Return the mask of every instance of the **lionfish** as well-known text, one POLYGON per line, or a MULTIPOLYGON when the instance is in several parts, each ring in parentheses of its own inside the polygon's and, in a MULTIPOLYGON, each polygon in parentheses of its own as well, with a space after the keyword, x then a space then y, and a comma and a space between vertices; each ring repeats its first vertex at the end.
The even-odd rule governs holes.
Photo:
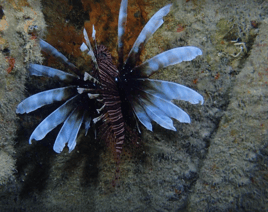
POLYGON ((99 131, 103 140, 113 148, 117 158, 119 160, 125 139, 126 129, 128 125, 126 115, 124 115, 124 105, 128 105, 133 116, 133 121, 136 126, 136 130, 140 133, 138 121, 147 129, 152 131, 152 121, 167 129, 176 131, 172 118, 184 123, 190 123, 190 118, 187 113, 170 101, 174 99, 187 101, 193 104, 199 103, 203 104, 203 97, 195 91, 189 88, 179 84, 171 82, 159 80, 149 79, 159 69, 185 61, 190 61, 203 53, 199 48, 192 46, 180 47, 174 48, 159 54, 144 62, 139 65, 137 65, 141 52, 147 41, 153 34, 163 23, 163 17, 169 13, 171 4, 165 6, 152 16, 140 33, 125 61, 123 55, 123 39, 125 30, 127 15, 127 0, 122 0, 120 7, 118 25, 118 65, 113 64, 112 57, 106 47, 97 43, 95 36, 96 32, 93 24, 92 37, 95 45, 91 45, 89 38, 85 29, 83 30, 84 40, 80 48, 82 52, 86 52, 91 58, 93 62, 93 70, 88 70, 83 73, 62 54, 48 43, 40 39, 40 44, 41 50, 53 56, 70 69, 72 73, 68 73, 63 71, 42 65, 34 64, 29 64, 29 71, 31 75, 40 76, 51 77, 68 84, 66 86, 41 92, 31 96, 22 101, 17 107, 16 113, 20 114, 32 112, 46 105, 60 101, 64 103, 49 115, 38 125, 30 136, 29 143, 31 144, 33 140, 41 140, 51 131, 59 125, 63 123, 54 143, 53 149, 56 153, 60 153, 67 143, 70 152, 75 148, 77 136, 82 125, 85 129, 86 134, 91 126, 99 131))

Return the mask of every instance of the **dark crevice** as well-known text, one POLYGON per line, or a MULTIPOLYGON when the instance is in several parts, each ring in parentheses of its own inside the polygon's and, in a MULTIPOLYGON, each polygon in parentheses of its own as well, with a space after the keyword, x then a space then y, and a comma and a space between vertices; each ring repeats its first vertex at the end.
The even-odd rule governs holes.
POLYGON ((84 10, 81 0, 69 0, 69 5, 72 6, 72 10, 68 13, 66 17, 66 21, 70 21, 70 23, 71 23, 79 29, 82 29, 84 26, 84 22, 88 20, 89 20, 89 12, 84 10))
POLYGON ((4 15, 3 7, 0 5, 0 19, 2 19, 4 15))

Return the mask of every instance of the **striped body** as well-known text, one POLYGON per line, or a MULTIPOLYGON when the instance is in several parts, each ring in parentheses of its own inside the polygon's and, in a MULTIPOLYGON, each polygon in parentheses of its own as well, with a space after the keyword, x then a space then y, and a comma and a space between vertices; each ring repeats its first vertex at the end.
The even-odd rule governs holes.
POLYGON ((101 90, 103 101, 104 106, 105 104, 104 111, 103 123, 100 127, 100 131, 103 133, 102 136, 107 144, 115 143, 115 147, 118 159, 120 156, 125 137, 125 124, 122 113, 121 105, 121 101, 117 84, 115 79, 118 79, 119 73, 116 67, 112 62, 111 54, 107 51, 106 47, 102 45, 97 47, 96 57, 99 69, 98 70, 98 76, 101 86, 101 90))

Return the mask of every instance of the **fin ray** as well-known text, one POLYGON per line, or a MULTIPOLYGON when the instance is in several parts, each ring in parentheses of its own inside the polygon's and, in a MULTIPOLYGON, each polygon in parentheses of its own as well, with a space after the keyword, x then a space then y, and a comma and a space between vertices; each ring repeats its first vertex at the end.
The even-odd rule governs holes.
POLYGON ((123 39, 125 31, 125 29, 127 18, 127 10, 128 0, 122 0, 120 6, 118 22, 118 46, 119 68, 121 68, 123 64, 123 39))
POLYGON ((76 95, 67 101, 43 120, 35 129, 31 135, 29 141, 30 145, 31 144, 33 139, 38 141, 39 140, 43 139, 47 134, 48 133, 55 128, 64 121, 68 116, 73 108, 73 105, 79 95, 76 95))
POLYGON ((51 45, 45 41, 41 39, 40 39, 39 43, 42 50, 47 53, 55 57, 56 58, 57 58, 63 63, 67 65, 70 69, 74 71, 77 70, 76 66, 70 62, 69 61, 66 57, 55 48, 51 45))
POLYGON ((133 76, 142 77, 149 77, 153 74, 160 69, 168 66, 177 64, 183 61, 189 61, 193 60, 197 56, 202 54, 202 52, 199 48, 192 46, 188 46, 184 47, 178 47, 164 52, 157 55, 138 66, 134 68, 131 72, 133 76))
POLYGON ((25 99, 17 106, 16 113, 22 114, 24 113, 28 113, 36 110, 39 108, 57 101, 63 101, 73 96, 77 93, 75 87, 76 86, 67 86, 69 87, 65 87, 53 89, 41 92, 33 95, 25 99))
POLYGON ((127 59, 124 66, 127 69, 125 70, 129 70, 135 67, 136 63, 141 51, 147 41, 162 24, 164 23, 163 18, 165 16, 169 13, 171 5, 172 4, 169 4, 167 5, 154 14, 144 27, 136 40, 131 50, 130 51, 127 59))
POLYGON ((70 152, 73 150, 76 145, 76 139, 82 123, 83 121, 83 114, 82 112, 78 110, 78 107, 74 109, 64 122, 63 126, 62 127, 58 134, 54 144, 53 149, 56 153, 58 153, 62 152, 63 148, 64 148, 66 143, 68 143, 69 151, 70 152))
POLYGON ((168 100, 172 100, 174 99, 186 101, 190 102, 192 104, 196 104, 200 103, 203 104, 204 100, 202 96, 197 92, 190 88, 176 83, 167 81, 150 79, 137 79, 134 81, 138 81, 142 89, 149 93, 161 98, 168 100))
POLYGON ((79 78, 80 77, 74 74, 67 73, 63 71, 46 66, 41 65, 37 64, 30 64, 29 66, 29 70, 31 75, 39 76, 52 77, 58 77, 59 80, 65 81, 69 82, 74 80, 79 78))

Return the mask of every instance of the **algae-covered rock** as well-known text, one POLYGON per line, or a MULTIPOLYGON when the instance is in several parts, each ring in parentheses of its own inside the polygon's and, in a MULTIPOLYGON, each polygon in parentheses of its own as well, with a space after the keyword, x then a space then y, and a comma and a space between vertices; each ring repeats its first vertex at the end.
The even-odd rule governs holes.
POLYGON ((267 180, 267 162, 268 156, 266 151, 268 143, 267 127, 268 123, 267 119, 268 109, 266 106, 268 100, 267 79, 267 67, 268 65, 266 57, 268 53, 266 43, 268 40, 268 24, 264 21, 260 28, 260 32, 255 41, 250 55, 235 82, 231 95, 230 102, 225 114, 222 118, 219 127, 214 137, 211 141, 207 157, 200 171, 199 178, 196 183, 195 188, 189 200, 189 211, 204 211, 208 208, 212 211, 224 211, 228 210, 245 211, 265 211, 267 208, 267 188, 268 184, 267 180))
POLYGON ((15 112, 16 110, 16 106, 23 97, 27 63, 30 61, 41 61, 41 56, 39 48, 30 31, 31 26, 36 25, 40 27, 35 31, 36 35, 44 31, 44 25, 43 16, 40 10, 40 1, 1 1, 0 6, 2 15, 0 21, 0 33, 1 35, 0 44, 0 112, 0 180, 1 187, 4 191, 11 183, 14 183, 16 170, 16 154, 14 146, 17 140, 17 124, 18 118, 15 112))

